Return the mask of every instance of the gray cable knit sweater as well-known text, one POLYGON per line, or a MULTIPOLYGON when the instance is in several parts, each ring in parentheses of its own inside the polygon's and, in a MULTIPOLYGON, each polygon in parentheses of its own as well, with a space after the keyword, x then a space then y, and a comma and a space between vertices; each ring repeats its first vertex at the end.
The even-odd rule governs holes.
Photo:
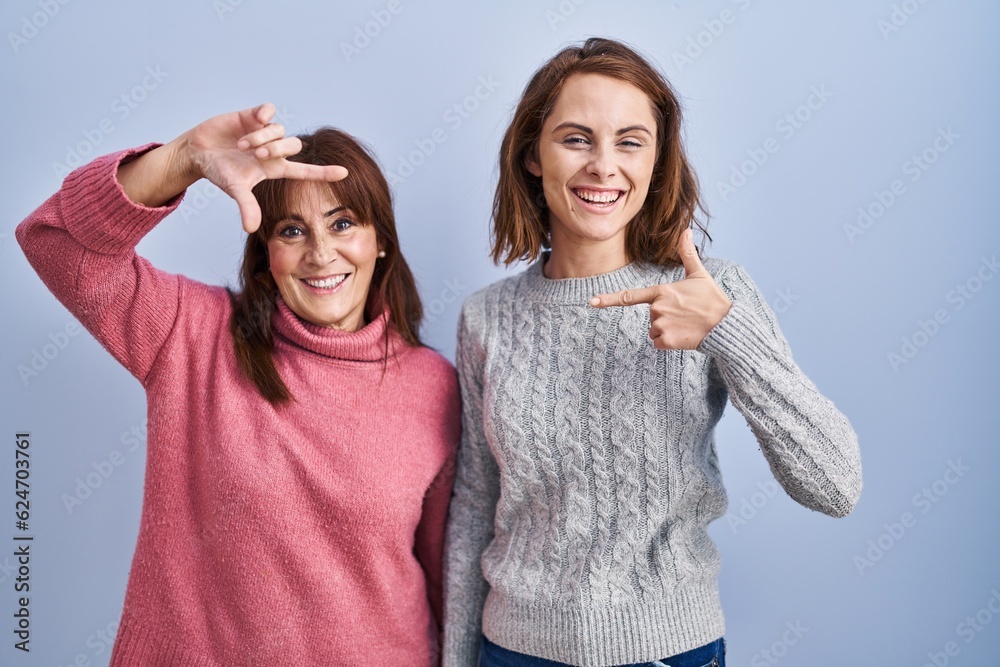
POLYGON ((695 351, 656 351, 648 337, 649 306, 594 309, 587 304, 592 295, 683 279, 683 270, 634 263, 606 275, 552 281, 542 275, 542 262, 474 294, 462 306, 457 356, 463 399, 463 437, 447 535, 444 665, 470 667, 476 664, 481 631, 497 644, 519 652, 586 667, 649 661, 679 653, 718 639, 725 632, 717 585, 719 557, 705 527, 725 512, 726 499, 714 445, 714 430, 728 397, 749 423, 777 480, 798 503, 834 516, 846 516, 856 503, 862 486, 859 447, 850 423, 798 368, 765 300, 740 265, 708 258, 704 263, 734 305, 695 351))

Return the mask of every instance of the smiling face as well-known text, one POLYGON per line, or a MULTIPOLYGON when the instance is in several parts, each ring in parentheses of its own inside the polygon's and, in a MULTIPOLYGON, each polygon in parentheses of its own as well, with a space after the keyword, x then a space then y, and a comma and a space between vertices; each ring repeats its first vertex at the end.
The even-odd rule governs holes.
POLYGON ((291 200, 287 215, 276 223, 267 244, 271 273, 283 300, 298 317, 313 324, 349 331, 357 331, 365 325, 364 313, 373 273, 380 249, 374 226, 359 220, 339 203, 325 184, 301 183, 290 194, 291 200))
POLYGON ((656 122, 649 98, 636 86, 607 76, 587 73, 571 75, 566 81, 542 127, 535 158, 526 159, 525 165, 530 173, 541 178, 549 216, 552 254, 549 263, 570 261, 577 264, 582 255, 598 256, 605 271, 619 268, 628 262, 625 247, 625 228, 645 202, 656 158, 656 122))

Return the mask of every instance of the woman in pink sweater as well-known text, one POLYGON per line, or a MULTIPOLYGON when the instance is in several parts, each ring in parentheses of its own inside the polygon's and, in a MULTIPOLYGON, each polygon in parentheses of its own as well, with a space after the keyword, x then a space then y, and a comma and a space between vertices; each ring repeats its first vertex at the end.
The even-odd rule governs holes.
POLYGON ((148 398, 148 450, 142 519, 111 665, 157 666, 437 664, 441 608, 441 551, 459 430, 459 402, 452 364, 419 343, 418 332, 422 311, 412 276, 399 250, 387 182, 369 154, 351 137, 330 128, 296 139, 272 122, 273 106, 263 106, 210 119, 171 142, 104 156, 68 175, 61 189, 17 228, 17 237, 32 265, 54 294, 142 385, 148 398), (178 205, 185 189, 200 178, 208 178, 236 200, 248 233, 239 294, 155 269, 134 251, 139 240, 178 205))

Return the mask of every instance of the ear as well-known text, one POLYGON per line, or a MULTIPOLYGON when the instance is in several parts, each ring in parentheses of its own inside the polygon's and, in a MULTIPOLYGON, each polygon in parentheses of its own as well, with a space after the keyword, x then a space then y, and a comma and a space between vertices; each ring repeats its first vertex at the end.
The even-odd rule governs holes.
POLYGON ((525 155, 523 163, 529 173, 536 177, 541 177, 542 171, 540 164, 537 159, 537 147, 532 147, 525 155))

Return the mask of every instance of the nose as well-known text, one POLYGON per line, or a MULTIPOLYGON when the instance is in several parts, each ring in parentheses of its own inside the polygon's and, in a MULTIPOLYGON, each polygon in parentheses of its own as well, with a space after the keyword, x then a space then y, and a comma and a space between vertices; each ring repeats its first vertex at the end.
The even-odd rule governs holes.
POLYGON ((309 245, 308 257, 311 262, 317 266, 324 266, 336 260, 338 256, 336 241, 326 234, 314 234, 310 240, 309 245))
POLYGON ((603 143, 595 144, 590 154, 590 159, 587 165, 587 170, 588 174, 600 180, 605 180, 609 179, 615 175, 615 167, 613 147, 607 145, 603 143))

